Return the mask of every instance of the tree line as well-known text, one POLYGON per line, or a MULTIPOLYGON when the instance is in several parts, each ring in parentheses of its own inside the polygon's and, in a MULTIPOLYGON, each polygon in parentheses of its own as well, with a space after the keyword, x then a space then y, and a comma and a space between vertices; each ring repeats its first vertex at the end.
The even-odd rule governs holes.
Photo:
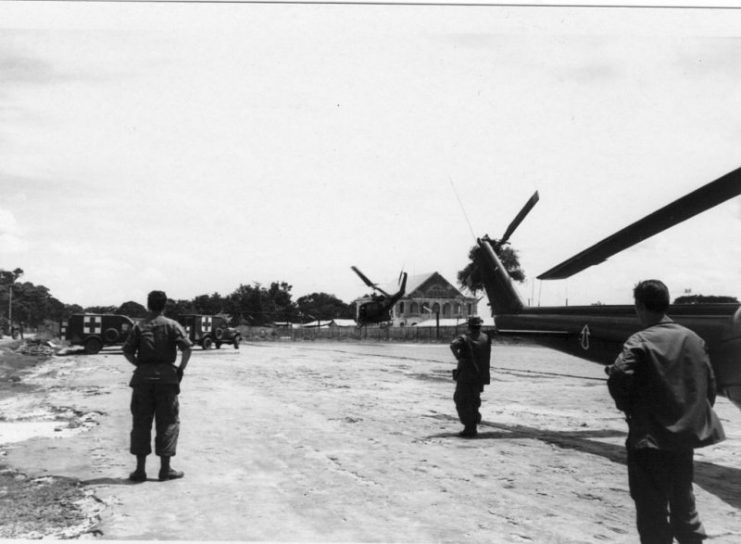
MULTIPOLYGON (((231 293, 225 296, 218 293, 198 295, 192 299, 168 300, 165 314, 174 317, 185 314, 198 314, 209 315, 224 314, 230 316, 232 325, 242 324, 263 326, 278 322, 302 322, 337 319, 353 319, 355 315, 355 306, 344 302, 333 295, 322 292, 308 294, 293 301, 292 286, 285 281, 276 281, 266 287, 259 283, 241 285, 231 293)), ((10 319, 15 323, 35 328, 47 321, 59 322, 76 313, 114 313, 136 318, 146 316, 146 308, 139 302, 127 301, 118 306, 83 306, 64 303, 55 298, 45 286, 19 281, 24 273, 22 269, 17 268, 11 271, 0 269, 0 329, 7 331, 10 319)), ((473 246, 469 252, 467 265, 457 273, 458 284, 474 293, 483 290, 483 267, 479 246, 473 246)), ((510 247, 495 244, 495 248, 504 266, 514 281, 521 283, 525 280, 525 274, 520 265, 517 251, 510 247)), ((675 299, 674 304, 688 304, 718 302, 738 302, 736 297, 721 296, 685 295, 675 299)))
MULTIPOLYGON (((276 281, 267 286, 257 283, 241 285, 227 296, 216 293, 199 295, 191 299, 168 300, 165 313, 173 318, 183 314, 228 315, 233 326, 241 324, 263 326, 282 321, 301 322, 342 318, 351 319, 355 317, 355 307, 328 293, 312 293, 293 300, 292 286, 285 281, 276 281)), ((21 281, 23 270, 17 267, 14 271, 0 270, 0 328, 7 332, 11 319, 14 324, 20 324, 34 329, 47 322, 60 322, 75 313, 110 313, 127 315, 132 318, 144 317, 147 311, 144 305, 135 301, 126 301, 118 306, 93 306, 83 307, 78 304, 63 303, 53 296, 46 286, 21 281)))

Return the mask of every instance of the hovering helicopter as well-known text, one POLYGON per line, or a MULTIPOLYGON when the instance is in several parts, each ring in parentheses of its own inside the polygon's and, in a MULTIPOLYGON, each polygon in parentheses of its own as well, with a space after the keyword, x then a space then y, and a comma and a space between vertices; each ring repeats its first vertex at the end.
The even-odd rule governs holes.
POLYGON ((374 293, 371 296, 371 301, 361 304, 358 310, 358 325, 361 326, 369 324, 380 324, 391 321, 391 310, 396 302, 404 296, 407 279, 407 272, 402 272, 399 279, 400 287, 399 291, 391 295, 379 287, 369 279, 355 266, 350 267, 363 281, 363 282, 381 295, 374 293))
MULTIPOLYGON (((532 307, 525 306, 497 253, 537 201, 537 192, 512 222, 501 240, 492 240, 487 235, 477 240, 481 253, 481 269, 484 286, 499 333, 527 337, 540 344, 591 361, 607 365, 613 363, 627 338, 641 328, 633 305, 611 305, 532 307)), ((603 261, 615 254, 725 201, 741 194, 741 167, 686 195, 617 232, 538 276, 541 280, 564 279, 603 261)), ((667 313, 675 321, 693 330, 706 341, 716 377, 718 391, 741 409, 741 306, 737 303, 672 304, 667 313)))

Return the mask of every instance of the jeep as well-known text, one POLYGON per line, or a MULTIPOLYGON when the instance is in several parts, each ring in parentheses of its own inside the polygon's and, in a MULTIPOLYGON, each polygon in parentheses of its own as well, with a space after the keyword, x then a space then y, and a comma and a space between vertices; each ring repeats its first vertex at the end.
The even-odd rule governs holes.
POLYGON ((235 349, 239 349, 239 344, 241 340, 241 333, 236 329, 228 326, 227 320, 221 316, 214 316, 194 314, 186 314, 178 316, 176 320, 185 328, 189 338, 194 345, 200 345, 205 351, 214 346, 218 349, 223 345, 228 344, 232 344, 235 349))

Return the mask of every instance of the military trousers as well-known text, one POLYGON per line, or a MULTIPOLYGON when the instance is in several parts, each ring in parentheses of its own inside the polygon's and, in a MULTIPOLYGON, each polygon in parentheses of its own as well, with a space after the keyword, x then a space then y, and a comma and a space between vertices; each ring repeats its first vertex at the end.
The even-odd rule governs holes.
POLYGON ((671 544, 675 537, 680 544, 694 544, 702 542, 707 536, 698 516, 693 489, 693 450, 677 452, 646 448, 636 449, 628 448, 628 458, 629 488, 636 507, 636 521, 641 544, 671 544))
POLYGON ((155 454, 159 456, 175 456, 179 432, 179 384, 163 384, 154 382, 132 385, 131 410, 133 423, 130 438, 130 453, 137 455, 149 455, 152 451, 151 441, 152 423, 155 422, 155 454))
POLYGON ((481 393, 484 387, 478 382, 457 382, 454 394, 454 401, 459 419, 465 427, 474 427, 481 422, 481 415, 479 411, 481 404, 481 393))

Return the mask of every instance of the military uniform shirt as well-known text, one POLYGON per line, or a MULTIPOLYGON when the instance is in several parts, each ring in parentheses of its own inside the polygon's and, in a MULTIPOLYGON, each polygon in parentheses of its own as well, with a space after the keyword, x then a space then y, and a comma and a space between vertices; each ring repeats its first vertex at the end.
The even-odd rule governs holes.
POLYGON ((608 382, 609 390, 618 408, 626 413, 629 426, 628 447, 678 451, 700 447, 721 441, 724 437, 722 426, 712 408, 715 398, 715 381, 705 343, 696 333, 665 317, 662 321, 634 334, 625 342, 622 352, 614 364, 608 382))
POLYGON ((472 338, 470 334, 466 333, 455 338, 450 345, 458 360, 458 382, 473 382, 488 385, 490 382, 490 364, 492 337, 488 332, 481 331, 476 339, 472 338))
POLYGON ((177 322, 162 315, 150 315, 134 326, 123 347, 124 353, 134 356, 137 363, 130 385, 155 382, 179 384, 175 363, 177 359, 177 349, 187 349, 192 345, 182 326, 177 322))

